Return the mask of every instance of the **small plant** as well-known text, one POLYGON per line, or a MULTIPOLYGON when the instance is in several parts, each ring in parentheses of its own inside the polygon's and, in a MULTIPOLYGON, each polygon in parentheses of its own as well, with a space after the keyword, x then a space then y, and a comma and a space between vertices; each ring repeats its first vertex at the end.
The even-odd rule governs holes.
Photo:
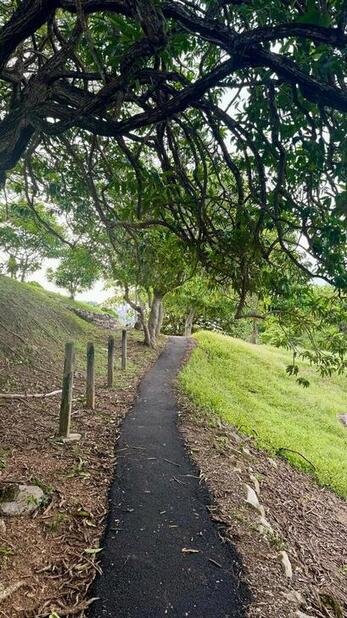
POLYGON ((52 532, 59 532, 64 525, 69 520, 69 516, 65 513, 59 512, 57 512, 52 519, 52 521, 46 524, 47 528, 52 532))
POLYGON ((86 479, 90 477, 90 473, 86 471, 86 466, 87 462, 80 457, 78 457, 78 462, 74 465, 72 470, 68 475, 69 478, 74 477, 86 479))
POLYGON ((14 554, 13 549, 7 546, 0 546, 0 560, 3 559, 5 559, 10 556, 14 554))
POLYGON ((279 551, 281 550, 285 550, 287 546, 286 542, 280 537, 278 533, 274 531, 269 530, 266 532, 266 536, 269 542, 275 549, 279 551))
POLYGON ((41 501, 37 498, 31 495, 27 497, 27 504, 35 507, 39 507, 41 503, 41 501))

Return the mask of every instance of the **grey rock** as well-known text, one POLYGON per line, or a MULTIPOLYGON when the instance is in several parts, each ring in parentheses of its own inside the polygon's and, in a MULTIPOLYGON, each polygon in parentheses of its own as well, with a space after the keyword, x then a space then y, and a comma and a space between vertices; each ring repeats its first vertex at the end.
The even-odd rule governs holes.
POLYGON ((97 326, 102 328, 107 329, 113 330, 121 328, 120 322, 113 316, 109 314, 101 313, 96 313, 87 311, 82 309, 78 309, 74 308, 73 310, 78 316, 86 321, 93 323, 97 326))
POLYGON ((285 575, 288 579, 292 579, 293 575, 291 563, 289 559, 288 555, 286 551, 280 551, 279 555, 281 564, 285 575))
POLYGON ((259 482, 255 475, 254 474, 250 474, 250 478, 254 485, 255 489, 255 490, 258 496, 259 496, 260 492, 260 487, 259 482))
POLYGON ((260 503, 257 495, 254 489, 247 484, 245 484, 245 486, 247 493, 246 502, 252 507, 259 512, 262 517, 265 517, 265 512, 264 508, 260 503))
POLYGON ((17 495, 13 496, 9 501, 4 500, 0 502, 0 515, 5 516, 13 516, 26 514, 30 514, 38 508, 44 499, 44 493, 41 488, 35 485, 22 485, 17 485, 18 490, 17 495))
POLYGON ((283 594, 288 600, 294 603, 296 603, 300 606, 304 605, 305 601, 304 598, 301 593, 295 590, 291 590, 288 592, 283 594))
POLYGON ((263 514, 260 518, 259 522, 258 529, 260 533, 265 535, 270 534, 274 534, 274 531, 271 525, 265 517, 263 514))

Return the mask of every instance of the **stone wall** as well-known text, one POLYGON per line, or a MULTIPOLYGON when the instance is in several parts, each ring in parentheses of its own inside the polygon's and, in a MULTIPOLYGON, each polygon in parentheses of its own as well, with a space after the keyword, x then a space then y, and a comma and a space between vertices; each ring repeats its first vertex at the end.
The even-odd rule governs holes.
POLYGON ((117 319, 113 316, 109 314, 103 313, 96 313, 90 312, 86 310, 80 309, 72 309, 78 316, 87 321, 92 323, 101 328, 112 330, 119 329, 121 328, 121 326, 117 319))

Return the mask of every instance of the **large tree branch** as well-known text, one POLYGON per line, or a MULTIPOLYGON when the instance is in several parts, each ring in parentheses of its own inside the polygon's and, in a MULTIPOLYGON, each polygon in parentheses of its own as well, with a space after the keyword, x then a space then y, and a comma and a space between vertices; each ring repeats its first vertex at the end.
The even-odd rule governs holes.
POLYGON ((20 4, 10 19, 3 27, 0 31, 0 70, 1 70, 18 46, 21 43, 47 21, 55 11, 59 3, 59 0, 23 0, 20 4))

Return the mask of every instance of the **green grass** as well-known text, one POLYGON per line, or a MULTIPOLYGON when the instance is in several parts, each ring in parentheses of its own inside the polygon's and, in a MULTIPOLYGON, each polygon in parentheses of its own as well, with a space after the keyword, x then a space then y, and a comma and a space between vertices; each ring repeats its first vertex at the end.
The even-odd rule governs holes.
MULTIPOLYGON (((75 302, 64 296, 44 290, 41 286, 29 283, 22 283, 0 275, 0 390, 14 391, 21 386, 21 375, 32 368, 43 371, 43 376, 52 373, 58 367, 60 372, 63 364, 64 346, 66 341, 74 341, 76 348, 76 371, 84 371, 85 367, 86 346, 88 341, 94 341, 96 349, 96 371, 97 377, 106 379, 107 353, 107 342, 110 332, 84 320, 74 313, 73 309, 82 308, 98 313, 98 307, 84 303, 75 302)), ((120 372, 120 331, 114 333, 116 341, 115 388, 121 388, 127 386, 129 378, 137 374, 143 360, 135 355, 129 348, 128 372, 120 372)), ((129 335, 129 343, 142 339, 142 333, 132 332, 129 335)), ((151 351, 141 350, 142 354, 151 358, 151 351)))
MULTIPOLYGON (((235 426, 245 434, 254 436, 257 445, 274 454, 281 448, 293 449, 305 456, 315 467, 314 475, 319 483, 332 489, 341 496, 347 497, 347 429, 342 426, 336 415, 347 411, 347 391, 346 376, 334 376, 330 378, 323 378, 307 365, 303 365, 303 374, 311 383, 307 389, 299 385, 294 378, 286 374, 286 367, 291 361, 291 355, 284 350, 263 345, 255 346, 240 340, 218 334, 203 331, 194 336, 198 344, 180 375, 180 382, 183 390, 197 406, 211 414, 216 415, 235 426)), ((287 451, 283 453, 293 465, 312 473, 312 467, 299 455, 287 451)))

